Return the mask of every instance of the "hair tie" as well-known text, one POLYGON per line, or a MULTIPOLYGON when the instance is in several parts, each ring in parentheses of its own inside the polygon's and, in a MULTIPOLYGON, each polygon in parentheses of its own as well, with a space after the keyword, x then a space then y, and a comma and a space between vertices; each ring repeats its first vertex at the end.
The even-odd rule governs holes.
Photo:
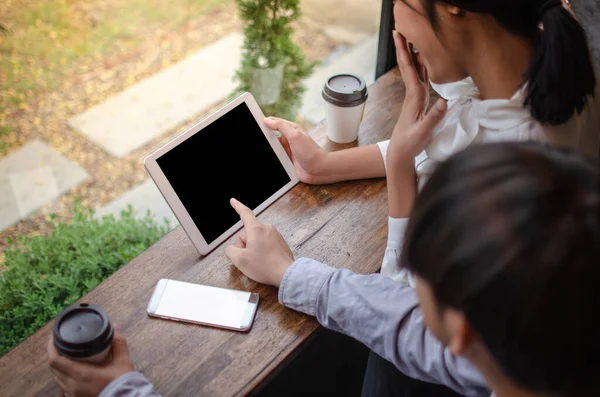
POLYGON ((547 0, 538 10, 538 15, 542 18, 546 12, 556 7, 562 7, 563 3, 562 4, 562 0, 547 0))

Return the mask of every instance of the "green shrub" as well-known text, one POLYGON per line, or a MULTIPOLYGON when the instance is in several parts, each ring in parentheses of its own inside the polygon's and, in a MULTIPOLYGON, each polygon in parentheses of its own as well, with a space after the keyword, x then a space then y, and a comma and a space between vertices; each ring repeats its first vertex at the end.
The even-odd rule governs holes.
POLYGON ((236 74, 236 78, 239 82, 235 95, 241 91, 251 91, 251 69, 260 67, 260 59, 266 60, 268 66, 272 67, 284 63, 284 72, 280 98, 276 103, 269 105, 260 105, 261 109, 266 116, 275 116, 291 120, 295 119, 298 108, 301 104, 302 96, 306 89, 302 84, 303 80, 311 74, 317 63, 307 61, 302 50, 292 39, 293 30, 291 24, 301 17, 300 0, 236 0, 241 18, 244 23, 244 39, 241 65, 236 74))
POLYGON ((77 202, 73 211, 73 219, 71 224, 58 223, 53 216, 53 229, 50 236, 20 237, 15 241, 10 242, 11 246, 5 251, 6 270, 0 274, 0 357, 45 324, 68 306, 92 289, 111 274, 138 255, 168 231, 167 227, 157 225, 149 215, 142 219, 136 219, 131 208, 122 212, 121 217, 116 219, 112 216, 105 216, 102 220, 94 219, 92 210, 82 208, 77 202))

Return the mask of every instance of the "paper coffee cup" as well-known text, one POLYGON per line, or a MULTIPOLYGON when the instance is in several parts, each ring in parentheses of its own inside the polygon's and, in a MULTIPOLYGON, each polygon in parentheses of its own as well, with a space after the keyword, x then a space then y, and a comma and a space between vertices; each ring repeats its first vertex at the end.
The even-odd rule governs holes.
POLYGON ((349 74, 341 74, 330 77, 323 88, 322 95, 326 102, 327 132, 329 139, 337 143, 349 143, 355 141, 358 137, 359 126, 362 120, 366 100, 368 96, 366 82, 361 78, 357 76, 349 74))
POLYGON ((106 313, 97 305, 91 305, 83 303, 71 306, 63 311, 56 319, 53 330, 53 339, 55 347, 60 354, 71 359, 95 363, 103 363, 109 359, 114 332, 113 327, 106 313))

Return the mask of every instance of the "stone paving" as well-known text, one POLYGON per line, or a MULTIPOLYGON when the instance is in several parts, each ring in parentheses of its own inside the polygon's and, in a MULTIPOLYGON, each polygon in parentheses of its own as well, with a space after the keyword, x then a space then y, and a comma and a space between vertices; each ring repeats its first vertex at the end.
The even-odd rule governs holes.
POLYGON ((115 157, 123 157, 171 129, 175 128, 191 117, 209 108, 228 96, 235 89, 234 74, 240 63, 243 37, 238 33, 233 33, 200 50, 196 54, 173 65, 100 104, 68 120, 71 126, 115 157))
POLYGON ((322 28, 326 35, 342 43, 353 45, 358 44, 371 35, 379 32, 379 24, 381 17, 381 9, 382 1, 364 0, 301 0, 301 4, 303 16, 303 20, 314 24, 322 28))
MULTIPOLYGON (((69 125, 113 156, 121 158, 168 131, 181 126, 183 122, 205 111, 231 94, 235 88, 234 73, 240 63, 240 50, 243 38, 239 33, 233 33, 204 48, 194 55, 133 86, 121 93, 69 120, 69 125)), ((39 209, 48 205, 70 189, 84 181, 88 176, 85 170, 76 165, 41 141, 36 140, 0 160, 0 231, 29 216, 39 214, 39 209)), ((353 73, 363 77, 369 85, 374 81, 377 46, 376 28, 379 11, 375 10, 368 15, 369 27, 359 30, 362 2, 366 6, 368 0, 355 1, 354 9, 346 10, 357 18, 346 19, 347 15, 330 21, 319 20, 321 0, 306 0, 315 23, 324 24, 327 35, 344 44, 327 58, 304 83, 307 88, 299 114, 304 119, 313 124, 321 122, 325 116, 321 90, 328 76, 339 73, 353 73)), ((98 209, 96 216, 108 214, 118 215, 131 204, 139 217, 150 211, 157 222, 163 223, 167 218, 173 228, 178 222, 153 181, 148 179, 108 204, 98 209)))
MULTIPOLYGON (((314 74, 303 83, 308 88, 303 98, 303 105, 300 110, 300 115, 311 123, 316 124, 325 118, 324 102, 321 96, 321 90, 326 79, 330 76, 337 73, 354 73, 364 78, 369 85, 374 81, 377 46, 377 36, 371 36, 358 45, 334 55, 315 70, 314 74)), ((157 221, 161 222, 166 218, 170 220, 170 225, 175 226, 179 224, 160 192, 151 179, 148 179, 97 211, 99 215, 111 213, 117 216, 131 204, 139 216, 143 216, 149 209, 157 221)), ((187 117, 192 117, 194 113, 192 113, 187 117)))
POLYGON ((0 230, 4 230, 20 220, 28 217, 47 204, 55 200, 68 190, 84 181, 89 176, 85 170, 73 163, 40 140, 35 140, 0 160, 0 230))
POLYGON ((144 217, 149 211, 155 220, 160 223, 164 223, 165 219, 169 221, 170 228, 173 228, 179 224, 177 219, 166 202, 153 180, 149 178, 145 181, 100 209, 96 213, 97 217, 110 214, 117 216, 131 204, 137 217, 144 217))

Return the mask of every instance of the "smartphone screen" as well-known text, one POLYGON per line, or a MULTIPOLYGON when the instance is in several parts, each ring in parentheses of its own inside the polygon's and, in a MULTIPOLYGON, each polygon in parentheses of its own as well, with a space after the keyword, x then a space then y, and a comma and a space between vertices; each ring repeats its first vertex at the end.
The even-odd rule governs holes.
POLYGON ((158 283, 148 307, 148 313, 153 316, 238 330, 248 330, 252 323, 258 303, 258 295, 253 293, 207 286, 172 280, 162 279, 158 283))

